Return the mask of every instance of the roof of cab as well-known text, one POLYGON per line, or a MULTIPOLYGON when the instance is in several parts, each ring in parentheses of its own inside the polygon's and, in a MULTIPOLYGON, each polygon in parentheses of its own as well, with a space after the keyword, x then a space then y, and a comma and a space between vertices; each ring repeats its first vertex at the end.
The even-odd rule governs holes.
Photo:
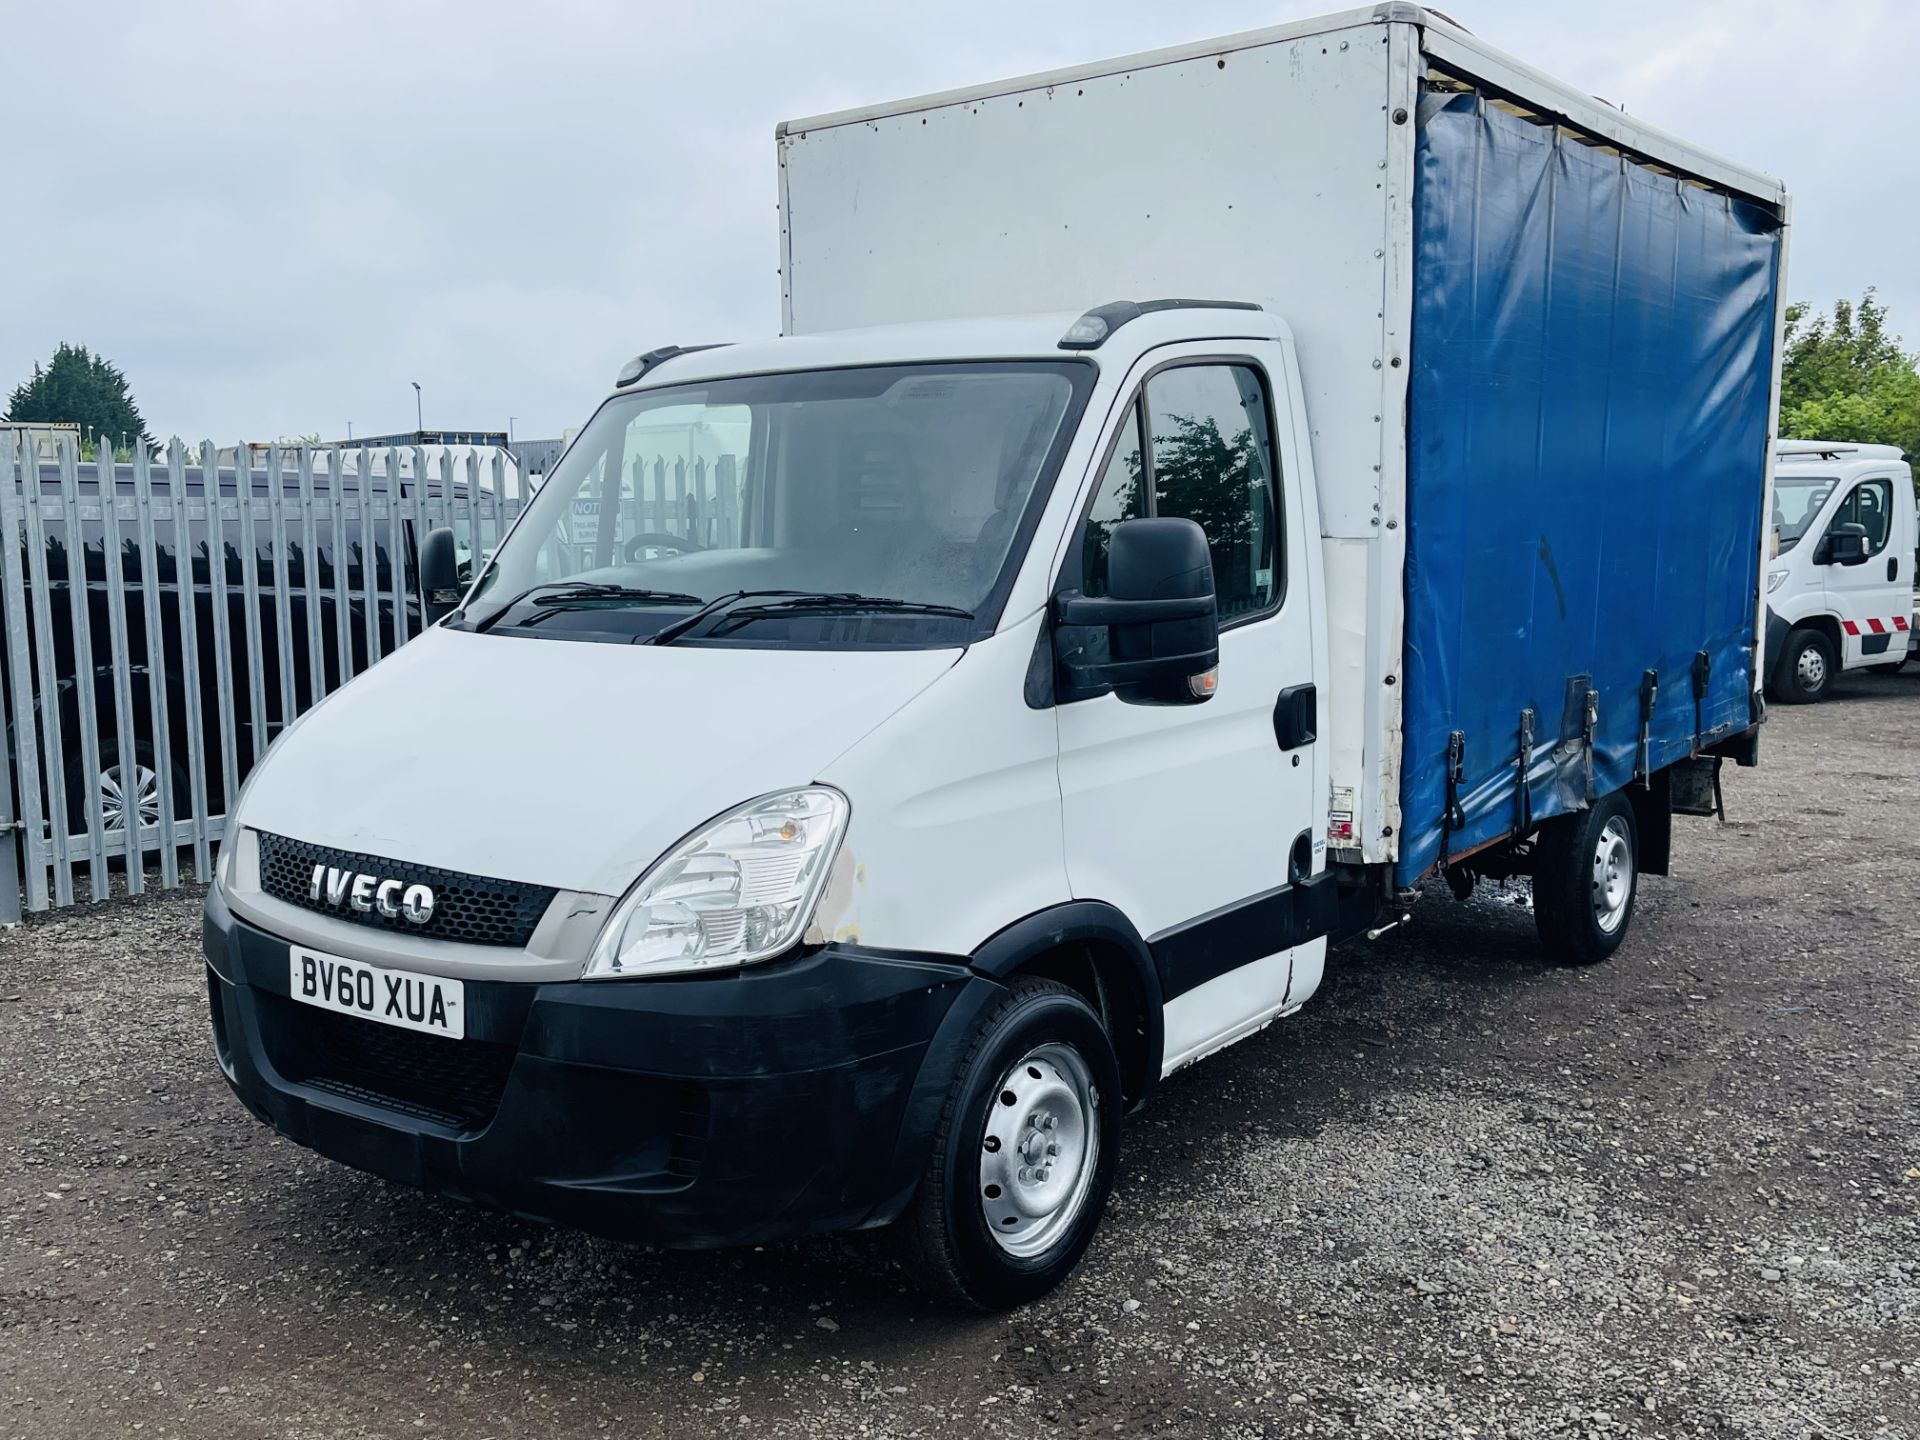
MULTIPOLYGON (((658 362, 637 382, 613 392, 617 394, 691 382, 774 372, 842 368, 865 365, 998 359, 1080 360, 1101 352, 1061 348, 1062 337, 1083 313, 1064 311, 909 323, 813 333, 693 349, 658 362)), ((1217 337, 1277 338, 1284 329, 1275 318, 1260 311, 1221 305, 1187 305, 1176 311, 1149 311, 1117 330, 1140 347, 1193 336, 1197 317, 1218 317, 1217 337)))
POLYGON ((1860 442, 1791 439, 1776 441, 1776 462, 1780 464, 1805 463, 1826 463, 1836 461, 1904 461, 1907 457, 1898 446, 1860 442))

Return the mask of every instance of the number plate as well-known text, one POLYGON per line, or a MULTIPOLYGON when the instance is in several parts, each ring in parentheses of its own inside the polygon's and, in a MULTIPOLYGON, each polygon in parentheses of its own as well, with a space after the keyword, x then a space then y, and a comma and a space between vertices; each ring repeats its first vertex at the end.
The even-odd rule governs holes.
POLYGON ((457 980, 374 966, 293 946, 290 950, 290 995, 295 1001, 397 1027, 458 1039, 464 1038, 464 985, 457 980))

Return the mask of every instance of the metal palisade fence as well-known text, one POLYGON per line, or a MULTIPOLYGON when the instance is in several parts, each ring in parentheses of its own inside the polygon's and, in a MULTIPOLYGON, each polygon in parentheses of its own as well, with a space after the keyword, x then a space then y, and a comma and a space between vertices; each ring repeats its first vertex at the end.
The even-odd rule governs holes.
POLYGON ((0 924, 86 896, 105 899, 112 870, 124 867, 127 890, 140 893, 154 868, 163 887, 208 879, 227 808, 273 738, 299 715, 416 634, 434 616, 419 588, 418 542, 430 528, 452 527, 464 579, 489 555, 527 500, 519 473, 505 451, 446 447, 188 446, 176 439, 160 457, 139 449, 129 461, 82 461, 70 436, 47 448, 0 435, 0 695, 7 727, 8 783, 0 788, 0 924))

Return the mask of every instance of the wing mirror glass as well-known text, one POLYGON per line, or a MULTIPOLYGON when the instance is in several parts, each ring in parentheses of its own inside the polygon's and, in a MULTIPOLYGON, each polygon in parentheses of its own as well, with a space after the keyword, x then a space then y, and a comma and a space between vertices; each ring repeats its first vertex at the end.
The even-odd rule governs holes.
POLYGON ((1192 704, 1211 698, 1217 682, 1218 616, 1210 553, 1201 527, 1190 519, 1140 518, 1118 522, 1108 535, 1106 596, 1088 596, 1075 589, 1057 594, 1054 605, 1060 701, 1085 699, 1110 692, 1131 703, 1192 704))

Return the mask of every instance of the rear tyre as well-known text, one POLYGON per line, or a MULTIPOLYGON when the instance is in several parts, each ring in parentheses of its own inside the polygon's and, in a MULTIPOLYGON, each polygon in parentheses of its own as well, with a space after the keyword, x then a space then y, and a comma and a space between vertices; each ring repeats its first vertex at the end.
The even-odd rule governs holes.
POLYGON ((925 1287, 970 1309, 999 1310, 1034 1300, 1059 1284, 1077 1264, 1097 1227, 1116 1172, 1122 1096, 1118 1061, 1105 1027, 1082 995, 1049 980, 1018 980, 987 1017, 958 1069, 938 1123, 926 1172, 899 1229, 909 1266, 925 1287))
POLYGON ((1610 959, 1628 932, 1637 894, 1637 831, 1631 803, 1617 791, 1583 812, 1556 818, 1541 827, 1536 849, 1533 891, 1536 926, 1542 943, 1554 957, 1586 966, 1610 959))
POLYGON ((1774 673, 1772 689, 1776 699, 1789 704, 1816 703, 1829 695, 1839 665, 1832 641, 1818 629, 1803 628, 1792 631, 1789 635, 1774 673))

